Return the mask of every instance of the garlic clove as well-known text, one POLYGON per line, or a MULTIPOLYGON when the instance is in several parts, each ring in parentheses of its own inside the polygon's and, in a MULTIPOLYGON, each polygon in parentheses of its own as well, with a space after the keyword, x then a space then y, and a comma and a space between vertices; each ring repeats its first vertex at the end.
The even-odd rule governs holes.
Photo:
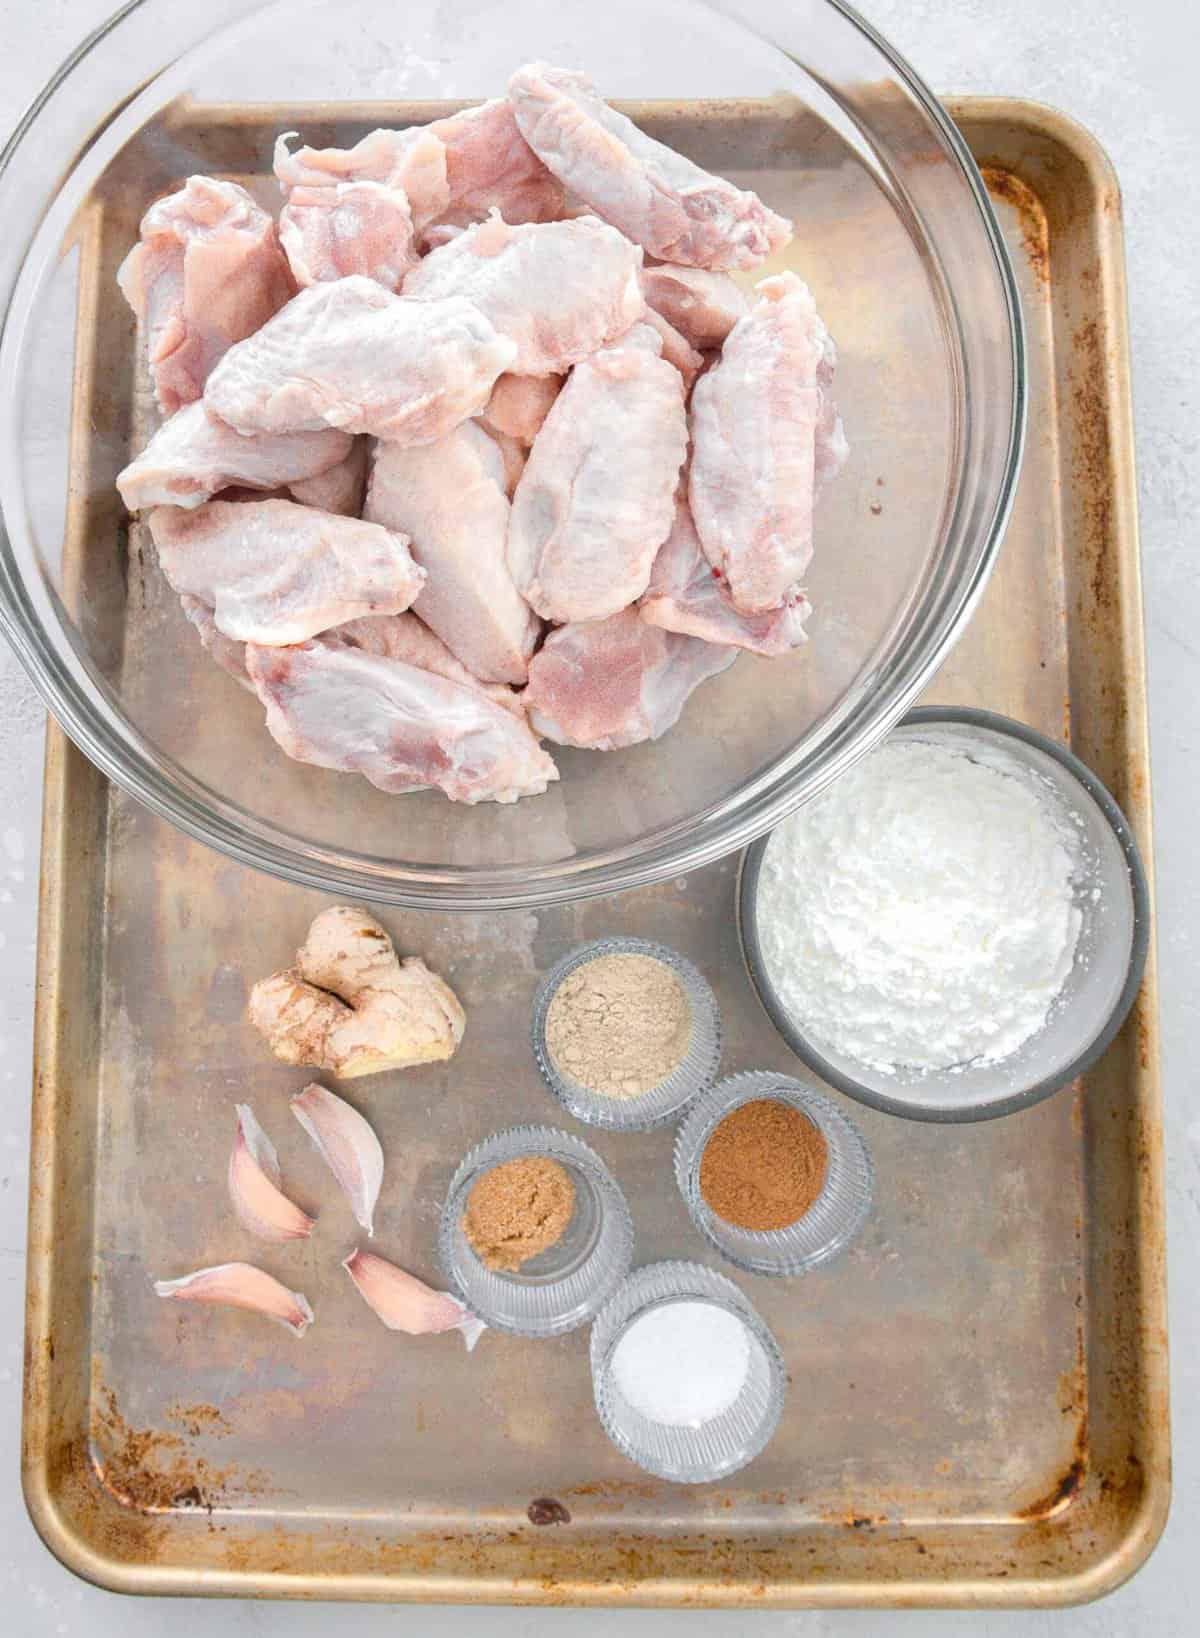
POLYGON ((383 1152, 376 1134, 364 1117, 351 1105, 317 1083, 313 1083, 291 1099, 291 1110, 323 1157, 349 1201, 355 1217, 369 1236, 373 1236, 373 1211, 381 1188, 384 1166, 383 1152))
POLYGON ((418 1279, 377 1255, 357 1248, 342 1264, 362 1296, 387 1328, 416 1336, 458 1329, 462 1331, 467 1351, 472 1351, 486 1325, 451 1294, 434 1291, 418 1279))
POLYGON ((154 1282, 154 1290, 159 1297, 172 1300, 227 1305, 259 1313, 285 1326, 298 1337, 303 1336, 313 1319, 313 1311, 303 1294, 291 1291, 266 1272, 244 1262, 232 1262, 199 1270, 174 1280, 154 1282))
POLYGON ((284 1195, 280 1187, 280 1171, 276 1149, 247 1104, 236 1104, 238 1126, 227 1174, 229 1195, 236 1217, 249 1234, 266 1241, 279 1242, 310 1236, 315 1221, 284 1195))

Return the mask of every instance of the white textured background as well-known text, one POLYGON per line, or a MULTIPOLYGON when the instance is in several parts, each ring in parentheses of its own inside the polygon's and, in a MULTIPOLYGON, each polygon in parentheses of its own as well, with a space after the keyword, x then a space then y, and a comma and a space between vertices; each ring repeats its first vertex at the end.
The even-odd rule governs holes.
MULTIPOLYGON (((1200 1326, 1196 1306, 1200 1257, 1200 1093, 1197 1089, 1197 915, 1200 910, 1200 851, 1196 844, 1200 691, 1200 475, 1196 426, 1200 361, 1200 192, 1196 185, 1200 95, 1196 72, 1200 9, 1184 0, 864 0, 871 18, 938 90, 1024 95, 1056 105, 1088 124, 1109 150, 1123 186, 1127 227, 1154 755, 1169 1208, 1175 1498, 1165 1537, 1149 1564, 1127 1587, 1095 1606, 1049 1614, 814 1613, 797 1615, 319 1607, 120 1599, 82 1584, 51 1559, 27 1522, 18 1481, 20 1371, 36 888, 43 716, 30 687, 0 641, 0 1612, 0 1629, 17 1637, 137 1638, 140 1634, 373 1634, 597 1635, 615 1630, 642 1638, 724 1633, 776 1635, 969 1633, 969 1638, 1108 1635, 1171 1638, 1200 1629, 1196 1588, 1200 1534, 1200 1326)), ((0 136, 68 51, 112 9, 109 0, 0 0, 0 136)))

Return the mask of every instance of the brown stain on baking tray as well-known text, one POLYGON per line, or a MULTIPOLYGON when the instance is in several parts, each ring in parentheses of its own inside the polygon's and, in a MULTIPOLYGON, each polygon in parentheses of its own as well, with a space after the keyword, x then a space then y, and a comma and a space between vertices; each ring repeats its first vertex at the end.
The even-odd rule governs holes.
MULTIPOLYGON (((234 1464, 217 1464, 195 1450, 188 1439, 166 1430, 132 1427, 121 1413, 113 1390, 100 1386, 94 1402, 90 1459, 103 1486, 125 1507, 143 1513, 163 1513, 182 1508, 205 1508, 209 1513, 236 1494, 240 1497, 262 1493, 268 1477, 260 1472, 247 1472, 234 1464)), ((225 1423, 221 1413, 211 1406, 187 1406, 180 1419, 197 1434, 225 1423)))
POLYGON ((1050 278, 1050 252, 1048 226, 1042 202, 1032 188, 1009 169, 986 163, 981 166, 981 174, 990 195, 1012 207, 1017 215, 1025 257, 1038 288, 1048 285, 1050 278))

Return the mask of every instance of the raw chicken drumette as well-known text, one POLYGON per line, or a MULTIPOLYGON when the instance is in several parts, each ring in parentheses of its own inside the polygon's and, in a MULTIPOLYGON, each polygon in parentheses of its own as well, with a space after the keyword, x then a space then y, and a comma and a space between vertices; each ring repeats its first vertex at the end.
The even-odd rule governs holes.
POLYGON ((639 618, 637 610, 627 609, 607 619, 565 626, 552 633, 532 662, 525 701, 534 729, 556 743, 608 751, 657 738, 674 725, 692 691, 705 679, 727 669, 736 657, 735 650, 656 628, 639 618))
POLYGON ((396 292, 418 260, 410 207, 403 191, 372 182, 360 181, 331 186, 294 188, 280 216, 279 236, 297 284, 302 287, 358 274, 371 278, 387 289, 396 292))
POLYGON ((469 421, 435 444, 409 449, 382 443, 376 448, 364 516, 411 538, 413 555, 429 575, 414 609, 474 676, 489 682, 523 683, 541 625, 515 586, 505 556, 510 513, 502 453, 486 430, 469 421))
POLYGON ((118 282, 131 307, 146 326, 150 371, 159 405, 167 416, 200 397, 210 372, 231 345, 254 333, 292 297, 295 287, 272 220, 238 184, 192 175, 182 190, 156 202, 142 217, 140 242, 129 252, 117 273, 118 282))
POLYGON ((508 98, 497 98, 432 123, 427 130, 444 144, 449 200, 445 213, 426 231, 426 243, 433 245, 446 242, 464 227, 485 218, 495 208, 508 224, 555 221, 563 212, 564 189, 531 150, 519 130, 508 98))
POLYGON ((374 130, 349 149, 302 147, 292 153, 287 146, 296 133, 284 133, 275 141, 274 171, 286 195, 298 188, 331 188, 341 184, 370 183, 401 193, 408 208, 414 231, 420 232, 446 209, 450 199, 445 146, 429 129, 416 127, 401 131, 381 128, 374 130))

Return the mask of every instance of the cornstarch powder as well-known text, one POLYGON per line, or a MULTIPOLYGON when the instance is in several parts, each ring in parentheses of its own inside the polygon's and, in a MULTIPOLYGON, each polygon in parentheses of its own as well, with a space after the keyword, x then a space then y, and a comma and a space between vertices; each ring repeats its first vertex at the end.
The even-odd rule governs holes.
POLYGON ((783 1003, 805 1033, 879 1070, 938 1070, 1007 1057, 1042 1026, 1072 967, 1082 920, 1071 886, 1080 844, 1032 778, 931 741, 897 739, 885 744, 774 831, 765 853, 758 890, 759 933, 765 965, 783 1003))

